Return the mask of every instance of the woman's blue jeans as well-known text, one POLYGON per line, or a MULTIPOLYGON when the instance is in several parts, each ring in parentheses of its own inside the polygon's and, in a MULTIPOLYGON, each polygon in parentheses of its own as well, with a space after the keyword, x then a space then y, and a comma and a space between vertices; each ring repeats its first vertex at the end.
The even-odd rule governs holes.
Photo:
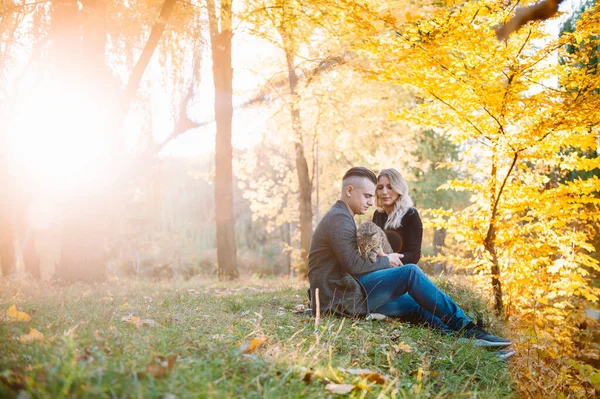
POLYGON ((427 277, 416 264, 408 264, 403 266, 381 270, 363 275, 357 278, 367 291, 368 297, 369 311, 395 317, 405 321, 417 324, 426 324, 446 332, 458 331, 472 321, 464 312, 449 296, 444 293, 427 277))

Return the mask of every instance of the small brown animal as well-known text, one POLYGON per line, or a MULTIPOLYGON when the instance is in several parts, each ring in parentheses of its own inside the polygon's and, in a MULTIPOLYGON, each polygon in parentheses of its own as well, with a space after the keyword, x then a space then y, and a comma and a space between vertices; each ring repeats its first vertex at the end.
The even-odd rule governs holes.
POLYGON ((546 20, 554 16, 557 13, 559 5, 565 0, 545 0, 530 6, 518 8, 513 18, 505 24, 496 29, 496 35, 499 40, 506 40, 510 34, 520 29, 524 25, 531 21, 540 20, 546 20))
POLYGON ((357 244, 359 253, 365 260, 368 256, 371 262, 375 262, 377 258, 377 254, 380 248, 387 254, 392 253, 393 251, 384 231, 373 222, 368 221, 363 223, 357 230, 357 244))

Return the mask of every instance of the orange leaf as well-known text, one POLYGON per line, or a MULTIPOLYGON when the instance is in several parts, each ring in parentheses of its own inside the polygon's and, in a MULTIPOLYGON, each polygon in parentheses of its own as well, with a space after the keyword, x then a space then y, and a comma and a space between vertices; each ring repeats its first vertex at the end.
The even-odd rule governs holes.
POLYGON ((268 339, 265 337, 261 337, 259 338, 253 338, 250 342, 250 343, 242 345, 241 349, 243 354, 247 354, 252 353, 263 343, 268 339))
POLYGON ((22 335, 19 338, 19 342, 24 343, 28 343, 36 341, 44 341, 44 336, 41 332, 34 328, 30 328, 30 332, 28 334, 22 335))
POLYGON ((14 305, 10 306, 6 313, 6 316, 9 321, 15 321, 19 322, 21 321, 26 322, 31 321, 31 318, 27 313, 23 312, 17 310, 16 305, 12 304, 14 305))
POLYGON ((177 358, 177 355, 173 355, 167 358, 159 355, 154 357, 154 363, 149 364, 146 369, 147 374, 151 376, 156 379, 168 377, 173 371, 175 362, 177 358))
POLYGON ((140 317, 136 316, 129 315, 123 317, 122 320, 123 321, 130 323, 136 326, 138 329, 143 327, 145 325, 154 326, 157 324, 154 320, 148 319, 141 319, 140 317))
POLYGON ((340 368, 341 371, 348 373, 352 375, 357 375, 366 379, 371 382, 374 382, 378 384, 385 384, 386 380, 385 376, 378 372, 366 369, 348 369, 340 368))

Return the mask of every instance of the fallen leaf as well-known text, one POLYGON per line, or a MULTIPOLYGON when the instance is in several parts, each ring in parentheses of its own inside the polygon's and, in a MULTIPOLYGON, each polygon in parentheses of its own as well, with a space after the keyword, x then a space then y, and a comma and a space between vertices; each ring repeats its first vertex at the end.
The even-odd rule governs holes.
POLYGON ((337 394, 345 394, 349 393, 353 390, 354 386, 355 385, 349 384, 337 384, 331 383, 326 385, 325 389, 332 393, 337 394))
POLYGON ((399 344, 394 345, 394 349, 396 353, 402 352, 411 353, 413 350, 411 346, 403 342, 397 343, 399 344))
MULTIPOLYGON (((167 357, 160 355, 154 357, 153 363, 149 364, 146 369, 146 373, 156 379, 168 377, 172 372, 178 355, 174 355, 167 357)), ((138 376, 141 377, 146 377, 145 373, 139 373, 138 376)))
POLYGON ((157 364, 150 364, 149 366, 148 364, 146 371, 147 371, 149 375, 156 379, 160 378, 164 378, 168 376, 168 371, 164 366, 157 364))
POLYGON ((303 313, 310 308, 307 307, 303 304, 297 304, 294 309, 294 313, 303 313))
POLYGON ((378 372, 366 369, 348 369, 340 368, 340 371, 345 372, 352 375, 357 375, 364 378, 370 382, 374 382, 378 384, 385 384, 387 378, 382 374, 378 372))
POLYGON ((123 309, 129 305, 127 301, 123 303, 120 307, 120 309, 123 309))
POLYGON ((248 343, 242 345, 241 350, 243 354, 249 354, 254 352, 260 345, 264 343, 267 339, 266 337, 262 337, 258 338, 254 338, 248 343))
POLYGON ((17 392, 27 388, 27 377, 16 370, 4 372, 0 375, 0 383, 4 385, 14 391, 17 392))
POLYGON ((303 381, 307 384, 311 384, 312 381, 314 377, 314 375, 312 372, 312 370, 308 370, 305 374, 303 378, 303 381))
POLYGON ((136 326, 138 329, 143 327, 145 325, 151 326, 155 326, 157 324, 154 320, 150 319, 141 319, 140 317, 136 316, 129 315, 123 317, 122 320, 123 321, 130 323, 136 326))
POLYGON ((30 332, 28 334, 22 335, 19 338, 19 342, 24 343, 28 343, 36 341, 44 341, 44 336, 41 332, 34 328, 30 328, 30 332))
POLYGON ((12 304, 14 305, 10 306, 6 312, 6 319, 10 321, 15 321, 19 322, 21 321, 26 322, 31 321, 31 318, 27 313, 23 312, 17 310, 16 305, 12 304))

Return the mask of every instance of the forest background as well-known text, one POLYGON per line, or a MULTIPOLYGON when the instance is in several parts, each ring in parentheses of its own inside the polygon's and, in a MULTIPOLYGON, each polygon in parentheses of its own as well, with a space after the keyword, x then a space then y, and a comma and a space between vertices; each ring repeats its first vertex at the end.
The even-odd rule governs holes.
POLYGON ((3 1, 0 6, 0 180, 2 184, 0 260, 4 273, 25 271, 41 278, 100 280, 106 275, 164 278, 217 274, 221 279, 275 275, 305 277, 307 252, 313 228, 339 195, 340 177, 350 166, 363 165, 376 171, 393 166, 403 173, 426 227, 421 267, 429 273, 457 276, 472 285, 520 336, 529 353, 515 371, 523 385, 542 380, 550 392, 587 392, 600 384, 598 350, 586 309, 597 307, 599 293, 600 199, 599 167, 600 77, 598 70, 600 6, 597 1, 565 2, 554 21, 527 25, 504 41, 497 41, 493 28, 510 18, 518 3, 494 1, 244 1, 239 2, 71 0, 3 1))

